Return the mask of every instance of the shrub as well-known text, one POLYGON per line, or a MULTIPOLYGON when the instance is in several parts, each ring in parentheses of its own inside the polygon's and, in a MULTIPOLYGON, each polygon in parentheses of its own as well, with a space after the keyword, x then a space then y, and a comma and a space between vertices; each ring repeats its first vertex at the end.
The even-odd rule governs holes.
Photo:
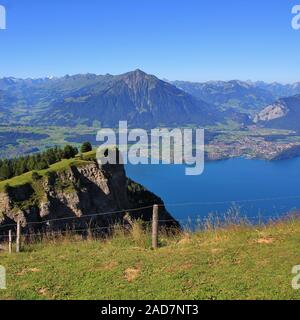
POLYGON ((40 180, 41 176, 35 171, 33 172, 32 173, 32 179, 33 181, 37 181, 40 180))
POLYGON ((81 153, 84 153, 92 151, 92 146, 90 142, 84 142, 81 147, 81 153))
POLYGON ((73 158, 78 154, 78 150, 77 148, 70 145, 66 145, 64 148, 63 153, 63 158, 65 159, 69 159, 73 158))

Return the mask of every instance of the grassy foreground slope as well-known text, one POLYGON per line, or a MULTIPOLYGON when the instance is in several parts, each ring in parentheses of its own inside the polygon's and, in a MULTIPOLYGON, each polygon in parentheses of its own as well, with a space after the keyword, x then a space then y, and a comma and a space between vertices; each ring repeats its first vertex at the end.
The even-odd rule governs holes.
POLYGON ((300 264, 300 220, 291 220, 259 227, 243 226, 232 226, 215 230, 208 230, 192 234, 183 234, 173 237, 161 236, 161 248, 155 251, 149 248, 150 240, 149 235, 136 228, 128 236, 120 232, 110 239, 103 241, 88 240, 84 241, 74 238, 67 238, 23 247, 23 253, 17 254, 0 253, 0 264, 7 268, 7 290, 0 290, 0 299, 174 299, 300 299, 300 291, 292 290, 291 283, 293 276, 291 272, 293 266, 300 264))

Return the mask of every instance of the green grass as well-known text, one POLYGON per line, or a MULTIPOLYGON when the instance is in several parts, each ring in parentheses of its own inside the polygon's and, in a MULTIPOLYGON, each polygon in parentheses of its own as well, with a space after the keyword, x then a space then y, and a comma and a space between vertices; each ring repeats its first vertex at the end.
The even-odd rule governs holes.
POLYGON ((81 241, 77 238, 71 237, 23 247, 23 253, 10 255, 6 253, 0 254, 0 264, 7 268, 7 290, 0 291, 0 299, 300 299, 300 291, 292 290, 291 283, 293 276, 291 272, 293 266, 300 264, 300 221, 292 220, 258 227, 244 226, 232 226, 189 234, 181 234, 171 237, 160 235, 161 247, 154 251, 150 249, 150 236, 136 227, 130 235, 125 235, 121 232, 106 241, 97 241, 93 240, 81 241))
MULTIPOLYGON (((86 165, 92 162, 87 159, 93 158, 95 155, 95 151, 90 151, 92 152, 84 153, 82 159, 79 158, 79 157, 71 159, 65 159, 61 161, 50 166, 48 169, 36 171, 41 177, 45 176, 48 172, 58 172, 66 170, 72 166, 76 166, 78 167, 86 165)), ((15 187, 26 184, 31 184, 33 183, 32 178, 32 171, 31 171, 22 175, 14 177, 10 179, 6 180, 0 182, 0 192, 4 191, 6 185, 9 185, 11 187, 15 187)))

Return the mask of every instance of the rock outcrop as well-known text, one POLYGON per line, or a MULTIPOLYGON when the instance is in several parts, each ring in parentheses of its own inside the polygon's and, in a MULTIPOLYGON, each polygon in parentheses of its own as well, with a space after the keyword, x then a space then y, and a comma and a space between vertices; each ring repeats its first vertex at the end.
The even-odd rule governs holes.
POLYGON ((262 126, 271 128, 291 130, 294 131, 300 131, 300 124, 299 120, 300 114, 300 95, 295 95, 295 96, 283 98, 272 104, 268 106, 264 109, 254 118, 254 122, 262 126))
POLYGON ((164 225, 178 227, 179 225, 165 209, 162 200, 140 185, 127 178, 123 165, 107 165, 100 167, 95 161, 82 166, 73 166, 61 171, 50 172, 45 176, 26 184, 15 187, 6 186, 5 191, 0 192, 0 233, 8 230, 5 226, 13 224, 20 218, 23 229, 30 230, 48 229, 53 230, 78 229, 86 230, 88 226, 95 226, 100 229, 110 226, 116 223, 126 223, 125 217, 129 215, 134 219, 140 218, 147 221, 151 220, 152 208, 142 209, 157 203, 161 205, 160 216, 161 220, 167 220, 164 225), (130 212, 134 208, 142 208, 130 212))
POLYGON ((286 116, 289 111, 285 103, 283 102, 277 102, 267 107, 263 110, 257 115, 255 116, 254 121, 256 123, 260 121, 269 121, 284 117, 285 116, 286 116))

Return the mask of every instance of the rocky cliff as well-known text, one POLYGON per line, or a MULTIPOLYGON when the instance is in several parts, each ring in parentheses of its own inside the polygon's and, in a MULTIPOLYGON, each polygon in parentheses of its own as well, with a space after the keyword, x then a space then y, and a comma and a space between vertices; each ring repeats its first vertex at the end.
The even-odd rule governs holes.
POLYGON ((94 161, 81 166, 71 166, 64 170, 48 172, 45 176, 37 177, 30 182, 14 187, 7 185, 0 195, 0 233, 7 232, 8 226, 20 219, 24 230, 64 230, 69 228, 82 230, 91 227, 104 228, 117 223, 126 223, 126 218, 129 210, 131 218, 135 219, 140 218, 146 221, 150 221, 152 216, 152 208, 142 209, 155 204, 161 204, 160 215, 160 220, 168 220, 164 224, 168 226, 178 226, 178 224, 165 209, 161 199, 140 185, 127 178, 123 165, 107 165, 100 167, 94 161), (130 212, 134 208, 142 208, 130 212))

